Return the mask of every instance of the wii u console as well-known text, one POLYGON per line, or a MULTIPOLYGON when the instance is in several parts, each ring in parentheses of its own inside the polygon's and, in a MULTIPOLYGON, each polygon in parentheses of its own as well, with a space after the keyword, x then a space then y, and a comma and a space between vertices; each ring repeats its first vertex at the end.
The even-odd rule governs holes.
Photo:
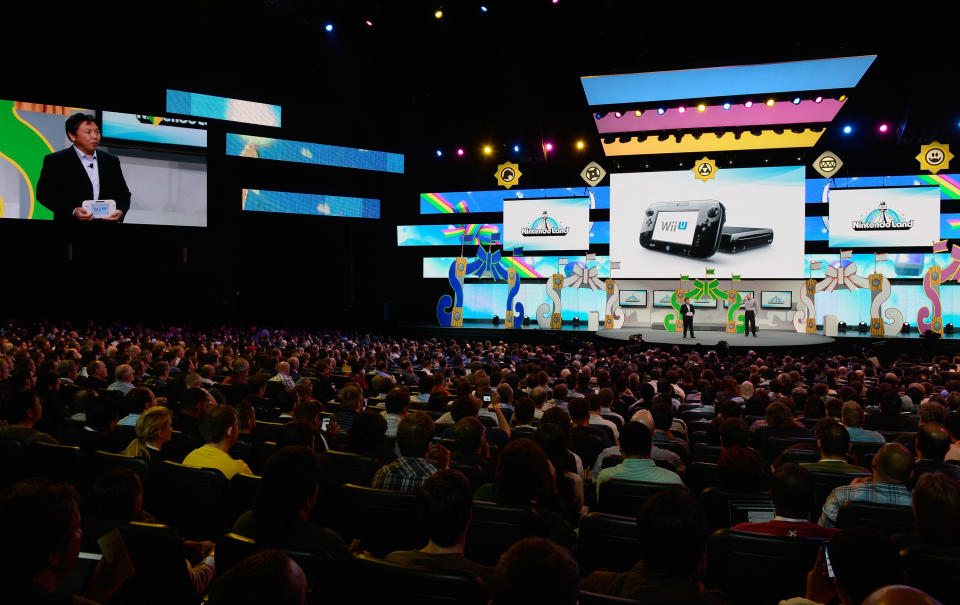
POLYGON ((771 244, 774 236, 772 229, 728 226, 723 226, 721 233, 719 251, 726 253, 737 253, 771 244))
POLYGON ((639 242, 644 248, 692 258, 708 258, 717 252, 720 244, 722 230, 726 219, 725 207, 719 201, 709 199, 701 200, 658 202, 650 205, 643 216, 639 242))

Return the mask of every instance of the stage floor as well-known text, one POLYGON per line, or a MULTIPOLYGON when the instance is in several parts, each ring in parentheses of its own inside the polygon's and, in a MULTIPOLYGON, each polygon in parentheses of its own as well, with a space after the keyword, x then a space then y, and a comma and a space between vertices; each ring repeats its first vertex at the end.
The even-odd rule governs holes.
POLYGON ((791 347, 829 344, 835 342, 834 338, 818 334, 803 334, 794 332, 775 330, 761 330, 756 337, 715 330, 701 330, 696 332, 696 338, 684 338, 682 332, 668 332, 662 329, 644 328, 622 328, 620 329, 601 329, 596 333, 599 338, 627 341, 632 336, 638 334, 642 336, 644 343, 660 345, 696 345, 715 346, 722 340, 734 347, 776 347, 787 346, 791 347))

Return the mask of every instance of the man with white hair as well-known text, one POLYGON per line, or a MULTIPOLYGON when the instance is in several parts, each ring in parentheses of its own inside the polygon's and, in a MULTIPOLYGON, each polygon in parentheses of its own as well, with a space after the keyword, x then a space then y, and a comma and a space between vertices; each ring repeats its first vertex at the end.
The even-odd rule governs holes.
POLYGON ((107 390, 121 392, 124 396, 136 386, 133 383, 133 377, 134 373, 132 367, 128 364, 122 364, 116 368, 114 375, 115 375, 115 381, 109 385, 107 390))
POLYGON ((280 362, 278 365, 278 370, 277 374, 269 379, 270 382, 279 382, 287 389, 291 389, 295 387, 295 380, 290 375, 290 364, 287 362, 280 362))
MULTIPOLYGON (((654 444, 651 450, 650 458, 655 461, 664 461, 670 463, 681 476, 685 471, 685 466, 681 458, 676 454, 670 451, 658 447, 654 444)), ((654 421, 652 415, 649 410, 641 409, 635 413, 630 422, 640 422, 646 426, 653 435, 654 429, 654 421)), ((598 455, 594 467, 594 477, 599 476, 603 461, 607 456, 616 455, 620 455, 620 451, 619 444, 605 449, 598 455)))

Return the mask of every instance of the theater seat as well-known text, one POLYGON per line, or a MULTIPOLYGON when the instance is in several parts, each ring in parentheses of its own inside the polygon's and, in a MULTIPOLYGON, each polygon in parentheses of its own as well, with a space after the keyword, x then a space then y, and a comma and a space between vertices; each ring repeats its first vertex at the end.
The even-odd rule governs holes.
POLYGON ((365 486, 370 486, 373 476, 379 468, 377 461, 372 458, 349 452, 334 450, 328 450, 322 455, 330 464, 330 468, 334 476, 330 479, 338 485, 348 483, 365 486))
POLYGON ((818 462, 821 458, 821 454, 817 449, 789 448, 784 449, 778 459, 781 464, 786 463, 795 463, 818 462))
POLYGON ((494 566, 502 553, 516 542, 526 537, 542 534, 539 516, 535 511, 529 508, 507 506, 489 502, 475 501, 472 508, 472 521, 468 531, 465 554, 470 559, 483 565, 494 566))
POLYGON ((578 554, 581 576, 600 569, 618 572, 628 571, 638 560, 640 538, 636 533, 636 518, 592 512, 581 520, 578 554))
POLYGON ((93 463, 96 473, 100 473, 120 468, 126 468, 134 471, 140 478, 145 487, 149 476, 149 467, 147 462, 143 459, 126 456, 119 454, 102 451, 96 451, 93 455, 93 463))
POLYGON ((83 454, 80 448, 75 446, 60 445, 38 442, 25 449, 26 463, 32 474, 56 481, 68 481, 77 486, 81 486, 88 472, 83 454))
POLYGON ((722 452, 722 447, 718 445, 711 445, 704 443, 694 443, 692 447, 691 459, 698 461, 715 463, 722 452))
POLYGON ((169 605, 198 603, 198 599, 194 594, 186 564, 182 541, 173 529, 165 525, 134 522, 118 528, 135 569, 136 573, 125 581, 116 597, 110 600, 111 605, 169 605))
POLYGON ((856 526, 865 526, 877 529, 889 534, 914 532, 915 520, 912 508, 908 506, 899 506, 849 501, 842 504, 838 512, 837 525, 841 530, 856 526))
MULTIPOLYGON (((277 548, 292 559, 300 566, 308 580, 308 603, 316 603, 342 602, 353 588, 343 581, 344 570, 332 557, 323 555, 281 548, 277 548)), ((216 557, 216 572, 218 578, 247 558, 264 550, 275 548, 258 542, 253 539, 234 533, 226 533, 217 540, 215 549, 216 557)))
POLYGON ((716 463, 701 462, 694 462, 687 465, 684 477, 684 482, 693 494, 698 494, 708 487, 717 485, 718 481, 717 467, 716 463))
POLYGON ((814 449, 816 448, 816 441, 814 438, 792 437, 770 437, 766 439, 762 449, 762 455, 769 461, 775 461, 783 451, 791 445, 803 443, 811 444, 814 449))
POLYGON ((366 555, 359 555, 354 561, 352 579, 351 603, 363 605, 381 605, 385 603, 416 603, 420 605, 486 605, 488 598, 488 590, 482 580, 466 573, 437 572, 418 567, 396 564, 366 555))
POLYGON ((705 581, 707 587, 724 591, 729 597, 730 602, 745 605, 767 605, 785 599, 805 594, 807 573, 814 565, 822 540, 812 539, 784 538, 725 529, 720 529, 712 535, 707 544, 707 569, 705 581))
POLYGON ((607 479, 600 484, 598 502, 594 509, 599 512, 635 517, 639 509, 649 498, 665 489, 686 489, 683 485, 678 485, 632 481, 620 479, 607 479))
POLYGON ((741 522, 747 522, 751 520, 749 511, 765 511, 771 514, 774 510, 774 503, 767 492, 741 492, 729 490, 718 487, 710 487, 703 490, 701 498, 708 526, 712 529, 719 529, 728 528, 741 522))
POLYGON ((956 602, 957 597, 960 593, 960 548, 945 548, 941 549, 922 546, 911 546, 900 551, 901 562, 906 573, 909 585, 919 588, 943 603, 956 602))
POLYGON ((833 490, 837 487, 850 484, 854 479, 864 477, 870 477, 873 475, 861 473, 833 473, 814 470, 810 470, 810 475, 814 482, 814 498, 813 507, 811 510, 811 518, 815 520, 819 518, 824 504, 827 498, 833 490))
POLYGON ((244 512, 253 508, 263 479, 257 475, 242 473, 237 473, 229 482, 229 486, 227 494, 227 505, 230 511, 228 518, 231 526, 238 516, 244 512))
POLYGON ((183 535, 195 540, 215 540, 229 527, 233 520, 228 518, 231 512, 227 505, 228 481, 219 470, 208 468, 197 468, 168 461, 164 461, 155 467, 154 487, 154 501, 160 507, 154 513, 161 519, 173 527, 183 535))
POLYGON ((360 539, 362 547, 376 556, 382 557, 394 550, 422 548, 426 543, 427 539, 418 522, 416 492, 385 490, 345 483, 340 489, 339 506, 337 518, 335 522, 341 535, 347 543, 356 538, 360 539))
POLYGON ((25 477, 27 470, 24 463, 25 447, 21 441, 10 439, 0 439, 0 489, 25 477))
POLYGON ((615 605, 638 604, 642 602, 639 601, 606 595, 580 590, 579 593, 578 605, 615 605))

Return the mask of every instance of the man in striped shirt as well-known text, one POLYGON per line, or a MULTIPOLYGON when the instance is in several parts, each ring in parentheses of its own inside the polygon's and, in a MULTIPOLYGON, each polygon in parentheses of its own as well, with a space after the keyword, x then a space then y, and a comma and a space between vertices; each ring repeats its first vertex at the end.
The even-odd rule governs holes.
POLYGON ((873 477, 854 480, 850 485, 838 487, 829 495, 823 507, 819 524, 825 527, 836 527, 839 509, 845 502, 852 501, 903 506, 911 506, 912 496, 906 485, 914 462, 913 455, 900 443, 889 443, 881 448, 872 463, 873 477))

